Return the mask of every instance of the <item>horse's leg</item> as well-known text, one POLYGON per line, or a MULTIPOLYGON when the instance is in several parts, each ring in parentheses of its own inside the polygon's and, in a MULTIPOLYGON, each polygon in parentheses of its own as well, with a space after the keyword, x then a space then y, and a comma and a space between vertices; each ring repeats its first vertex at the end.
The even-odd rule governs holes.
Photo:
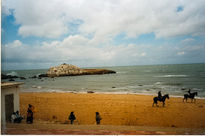
POLYGON ((152 107, 154 107, 154 103, 153 101, 152 107))
POLYGON ((192 104, 193 100, 191 97, 191 102, 192 104))
POLYGON ((155 101, 156 106, 159 107, 158 103, 159 102, 155 101))
POLYGON ((156 106, 159 107, 158 103, 156 101, 156 106))
POLYGON ((165 104, 165 103, 164 101, 163 104, 163 108, 165 104))

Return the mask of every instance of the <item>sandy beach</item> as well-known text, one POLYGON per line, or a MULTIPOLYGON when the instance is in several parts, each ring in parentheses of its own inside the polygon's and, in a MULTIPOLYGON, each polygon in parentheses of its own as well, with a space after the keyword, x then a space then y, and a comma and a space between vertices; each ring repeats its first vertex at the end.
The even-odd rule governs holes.
POLYGON ((121 94, 115 94, 75 93, 20 93, 20 113, 26 117, 26 113, 28 104, 34 105, 37 111, 34 115, 34 123, 41 121, 47 121, 51 123, 66 124, 68 123, 68 117, 71 111, 73 111, 77 119, 75 120, 74 125, 78 126, 83 125, 95 125, 95 112, 99 112, 102 118, 101 123, 102 126, 110 125, 115 126, 138 126, 146 128, 147 127, 169 128, 169 131, 173 131, 178 128, 185 129, 183 133, 186 134, 187 129, 192 130, 196 130, 200 129, 200 133, 205 133, 205 99, 197 99, 195 103, 191 103, 190 100, 187 103, 183 102, 182 98, 170 97, 170 99, 167 99, 165 107, 162 107, 162 103, 159 103, 159 107, 152 107, 153 99, 154 96, 150 95, 121 94))

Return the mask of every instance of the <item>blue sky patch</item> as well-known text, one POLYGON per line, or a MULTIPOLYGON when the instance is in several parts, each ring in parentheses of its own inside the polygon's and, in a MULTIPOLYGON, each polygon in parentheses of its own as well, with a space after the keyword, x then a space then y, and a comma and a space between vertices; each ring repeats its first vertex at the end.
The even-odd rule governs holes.
POLYGON ((182 12, 184 9, 184 7, 182 6, 178 6, 177 8, 177 12, 182 12))

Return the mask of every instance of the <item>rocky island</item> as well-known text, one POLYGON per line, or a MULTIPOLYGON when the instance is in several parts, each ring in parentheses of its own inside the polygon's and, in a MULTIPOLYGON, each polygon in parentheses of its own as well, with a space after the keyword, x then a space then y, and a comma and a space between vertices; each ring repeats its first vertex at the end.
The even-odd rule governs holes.
POLYGON ((64 64, 66 63, 62 64, 58 66, 49 68, 49 69, 46 74, 41 74, 40 77, 54 77, 67 76, 71 76, 86 75, 90 75, 107 74, 112 74, 116 73, 116 72, 112 70, 102 69, 83 69, 76 66, 69 64, 64 64))
MULTIPOLYGON (((37 78, 41 79, 43 77, 53 77, 68 76, 72 76, 89 75, 93 75, 108 74, 112 74, 116 73, 116 72, 112 70, 102 69, 83 69, 76 66, 69 64, 64 64, 66 63, 62 64, 61 65, 49 68, 47 72, 45 74, 35 75, 31 77, 28 78, 37 78)), ((10 81, 15 81, 14 79, 18 78, 22 80, 23 80, 27 79, 24 77, 20 77, 11 75, 1 74, 1 79, 5 80, 6 79, 10 81)))

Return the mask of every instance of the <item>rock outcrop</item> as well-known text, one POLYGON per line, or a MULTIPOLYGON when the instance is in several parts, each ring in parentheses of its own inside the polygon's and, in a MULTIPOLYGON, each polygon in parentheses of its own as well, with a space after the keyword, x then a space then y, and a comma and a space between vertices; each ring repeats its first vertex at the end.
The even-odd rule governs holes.
POLYGON ((14 75, 13 77, 13 75, 9 75, 1 74, 1 79, 8 79, 12 80, 18 78, 22 80, 25 80, 27 78, 23 77, 19 77, 14 75))
POLYGON ((51 77, 66 76, 70 76, 85 75, 89 75, 104 74, 109 74, 116 73, 115 71, 103 69, 82 69, 76 66, 68 64, 61 64, 60 66, 52 67, 48 70, 46 74, 43 75, 45 78, 46 76, 51 77))

